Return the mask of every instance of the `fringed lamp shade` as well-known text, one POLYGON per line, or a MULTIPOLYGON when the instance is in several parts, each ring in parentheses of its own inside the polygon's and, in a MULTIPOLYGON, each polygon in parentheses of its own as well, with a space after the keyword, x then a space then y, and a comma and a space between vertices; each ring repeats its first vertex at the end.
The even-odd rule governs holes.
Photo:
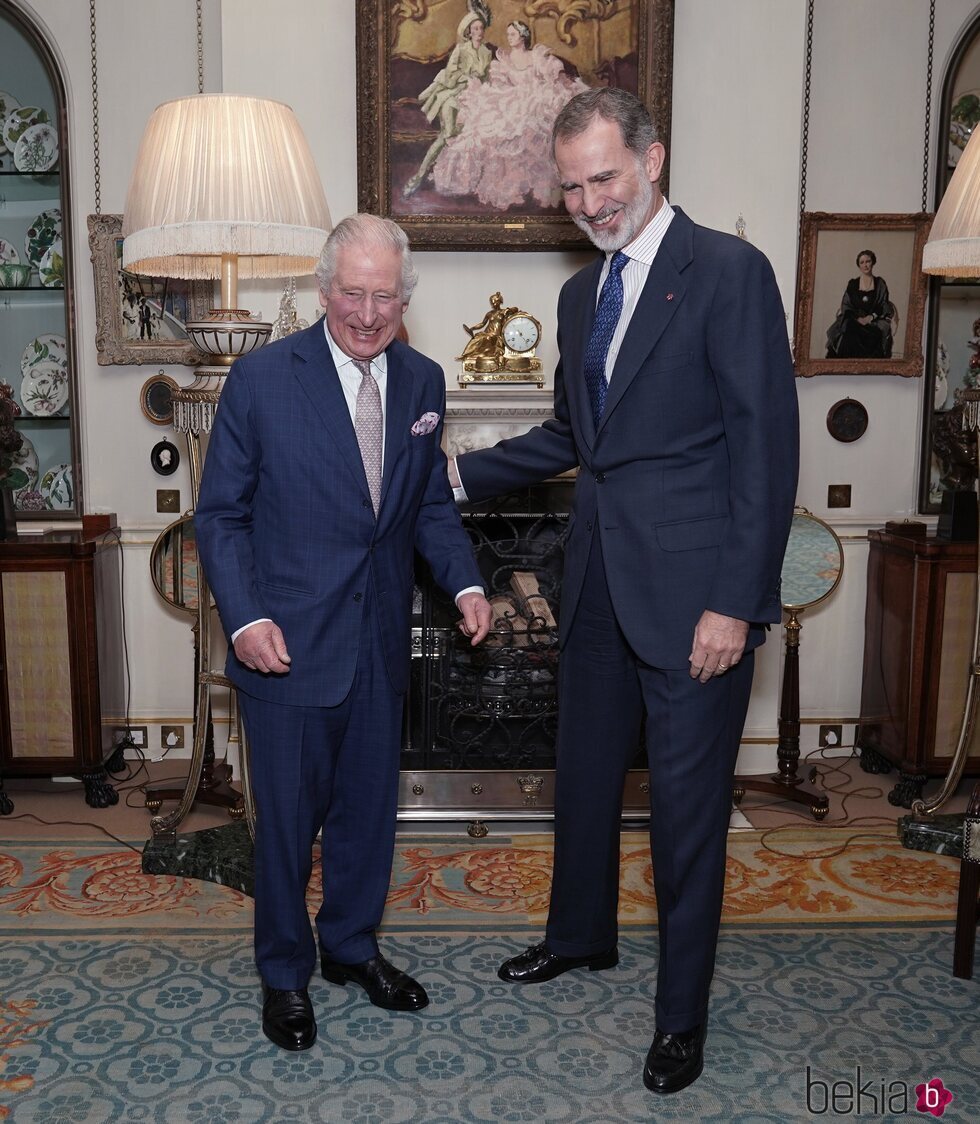
POLYGON ((123 268, 150 276, 202 279, 220 277, 230 255, 237 259, 237 277, 260 278, 311 274, 331 225, 327 202, 306 140, 291 108, 278 102, 240 95, 219 94, 188 97, 165 103, 155 110, 146 127, 127 195, 123 225, 123 268))
POLYGON ((980 128, 974 130, 958 162, 931 227, 930 234, 923 251, 923 272, 949 277, 980 277, 980 128))
MULTIPOLYGON (((206 361, 192 385, 174 392, 174 429, 192 434, 210 431, 226 371, 235 358, 267 342, 272 327, 238 308, 238 279, 304 275, 312 273, 331 226, 328 204, 307 143, 293 111, 283 103, 239 95, 199 95, 166 102, 154 111, 145 130, 128 191, 123 222, 123 267, 131 272, 156 277, 221 280, 221 308, 211 310, 207 318, 184 324, 188 334, 206 361)), ((192 455, 192 490, 199 467, 192 455)))

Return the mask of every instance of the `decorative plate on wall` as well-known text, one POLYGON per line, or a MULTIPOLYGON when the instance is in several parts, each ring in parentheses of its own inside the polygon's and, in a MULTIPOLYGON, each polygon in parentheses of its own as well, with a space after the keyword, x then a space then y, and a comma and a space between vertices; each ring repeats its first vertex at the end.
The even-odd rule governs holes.
POLYGON ((863 404, 854 399, 846 398, 835 403, 827 413, 827 428, 832 437, 841 442, 848 443, 858 440, 867 430, 869 419, 867 410, 863 404))

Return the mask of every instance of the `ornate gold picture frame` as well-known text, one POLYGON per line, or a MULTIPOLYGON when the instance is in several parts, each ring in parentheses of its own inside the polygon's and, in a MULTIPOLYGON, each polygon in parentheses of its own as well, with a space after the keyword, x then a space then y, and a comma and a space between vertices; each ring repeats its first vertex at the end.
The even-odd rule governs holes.
POLYGON ((674 0, 575 0, 368 0, 358 5, 357 38, 358 209, 395 219, 416 247, 440 250, 537 250, 586 248, 590 243, 565 214, 550 163, 550 127, 561 104, 583 88, 604 85, 630 89, 647 104, 669 153, 674 0), (486 25, 476 45, 466 22, 479 19, 486 25))
POLYGON ((797 286, 794 363, 797 374, 806 377, 831 374, 875 374, 917 377, 923 374, 922 328, 927 279, 921 270, 922 252, 933 216, 926 214, 834 214, 815 212, 803 214, 797 286), (863 257, 871 264, 870 274, 860 261, 863 257))
POLYGON ((121 269, 122 235, 122 215, 88 215, 89 240, 95 287, 97 357, 99 365, 124 365, 149 363, 196 365, 201 359, 200 353, 187 338, 183 326, 185 321, 204 317, 211 306, 213 287, 209 282, 146 278, 121 269))

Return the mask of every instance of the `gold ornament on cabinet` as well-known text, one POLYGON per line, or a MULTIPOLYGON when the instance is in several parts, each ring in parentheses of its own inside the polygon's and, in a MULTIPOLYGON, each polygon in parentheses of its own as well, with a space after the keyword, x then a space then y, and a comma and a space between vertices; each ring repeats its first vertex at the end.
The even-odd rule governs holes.
POLYGON ((462 325, 470 338, 458 359, 463 362, 458 381, 463 388, 471 384, 514 383, 527 383, 542 388, 544 384, 541 374, 541 363, 534 351, 541 338, 541 324, 536 318, 515 306, 505 306, 499 290, 489 297, 490 308, 479 323, 472 326, 462 325))

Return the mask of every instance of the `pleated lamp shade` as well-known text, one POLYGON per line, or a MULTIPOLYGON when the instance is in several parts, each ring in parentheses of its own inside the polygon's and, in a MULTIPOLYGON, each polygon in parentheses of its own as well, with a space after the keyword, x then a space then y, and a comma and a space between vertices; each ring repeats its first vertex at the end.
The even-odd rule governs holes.
POLYGON ((980 128, 975 128, 957 164, 932 225, 929 237, 923 248, 923 272, 950 277, 980 277, 980 128))
POLYGON ((263 278, 311 274, 331 226, 327 202, 307 141, 291 108, 279 102, 240 95, 207 93, 171 101, 156 108, 146 127, 127 194, 123 224, 123 268, 149 276, 197 279, 220 278, 230 258, 236 259, 238 278, 263 278))

